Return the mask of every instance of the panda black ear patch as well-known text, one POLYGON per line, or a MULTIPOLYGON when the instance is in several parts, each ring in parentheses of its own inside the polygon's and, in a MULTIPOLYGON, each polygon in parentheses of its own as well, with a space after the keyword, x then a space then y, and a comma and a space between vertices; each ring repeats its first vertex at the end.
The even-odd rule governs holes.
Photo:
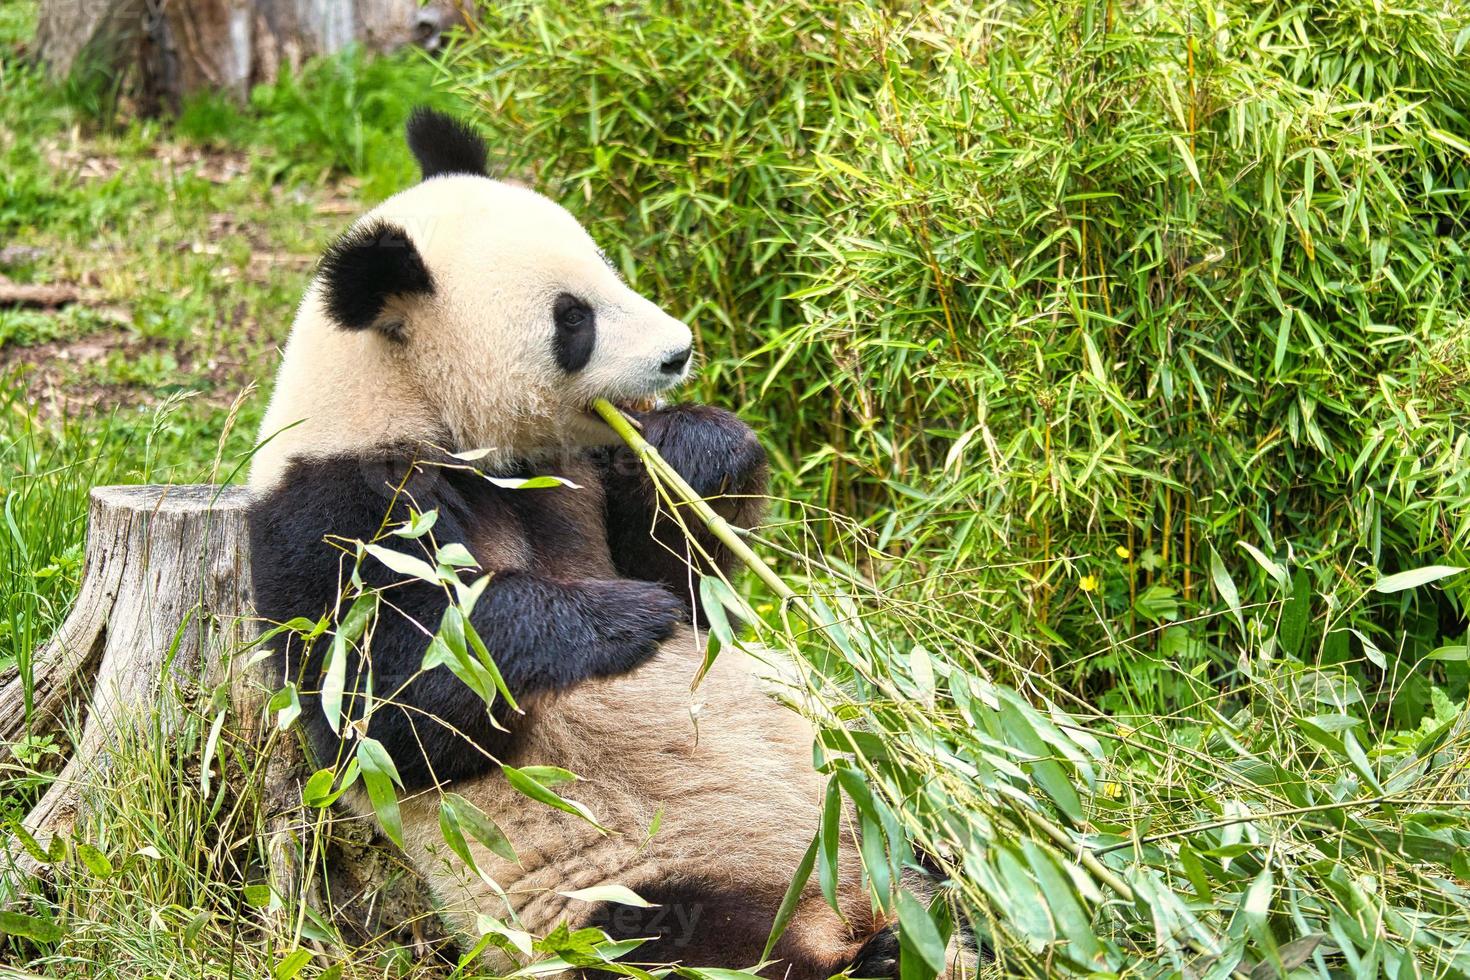
POLYGON ((431 294, 434 289, 433 280, 417 248, 402 227, 378 219, 348 231, 330 246, 321 260, 319 275, 323 288, 325 305, 329 316, 345 329, 360 330, 375 326, 396 337, 395 325, 382 322, 382 316, 391 298, 431 294))
POLYGON ((480 134, 466 122, 425 107, 420 107, 413 112, 407 124, 406 131, 408 145, 419 164, 424 179, 444 174, 456 173, 488 176, 487 162, 488 148, 480 134))

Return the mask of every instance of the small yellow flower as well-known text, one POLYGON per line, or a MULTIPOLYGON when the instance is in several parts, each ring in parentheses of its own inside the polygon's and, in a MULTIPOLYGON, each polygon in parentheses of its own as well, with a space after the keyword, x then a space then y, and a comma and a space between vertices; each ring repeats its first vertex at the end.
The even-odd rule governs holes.
POLYGON ((1086 575, 1081 578, 1079 585, 1080 589, 1085 592, 1090 592, 1095 591, 1098 587, 1098 581, 1096 577, 1092 575, 1086 575))
POLYGON ((1125 547, 1120 545, 1115 548, 1115 552, 1120 559, 1128 560, 1131 556, 1131 552, 1125 547))

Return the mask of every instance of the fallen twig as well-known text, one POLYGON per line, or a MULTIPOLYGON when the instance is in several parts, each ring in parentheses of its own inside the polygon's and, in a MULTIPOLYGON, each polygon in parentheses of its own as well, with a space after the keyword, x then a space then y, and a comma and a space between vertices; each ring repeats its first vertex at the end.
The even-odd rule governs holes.
POLYGON ((47 309, 55 308, 78 302, 81 298, 81 292, 77 287, 66 284, 34 284, 16 283, 0 275, 0 306, 16 306, 47 309))

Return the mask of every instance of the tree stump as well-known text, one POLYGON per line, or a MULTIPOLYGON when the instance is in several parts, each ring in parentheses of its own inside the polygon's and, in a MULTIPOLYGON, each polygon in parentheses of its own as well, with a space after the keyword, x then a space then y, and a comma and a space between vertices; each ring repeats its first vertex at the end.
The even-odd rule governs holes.
MULTIPOLYGON (((228 653, 247 644, 250 606, 245 506, 248 494, 241 488, 195 487, 103 487, 92 492, 82 586, 73 611, 51 642, 34 656, 30 735, 54 731, 84 686, 90 686, 82 735, 65 767, 27 820, 27 828, 45 837, 71 828, 85 771, 105 764, 105 747, 120 723, 132 712, 157 706, 170 711, 176 704, 157 697, 167 678, 184 687, 208 689, 227 679, 228 653)), ((11 761, 14 741, 27 732, 23 678, 15 676, 0 693, 0 763, 11 761)), ((163 719, 167 729, 178 719, 163 719)))
MULTIPOLYGON (((123 728, 145 718, 164 734, 178 730, 188 711, 219 712, 217 694, 227 692, 234 737, 272 752, 264 768, 266 785, 259 787, 271 885, 283 906, 321 894, 301 865, 303 829, 308 825, 299 794, 306 764, 296 735, 271 740, 274 725, 266 706, 271 692, 281 685, 249 646, 258 633, 251 600, 247 489, 240 487, 184 486, 113 486, 92 490, 82 584, 71 615, 33 661, 33 689, 28 716, 22 677, 10 676, 0 689, 0 764, 12 762, 17 739, 55 732, 73 712, 84 721, 68 761, 22 824, 44 847, 56 834, 68 834, 85 811, 89 789, 107 786, 108 756, 123 728)), ((339 821, 325 847, 325 891, 333 897, 333 914, 346 935, 362 943, 415 922, 414 939, 438 939, 443 934, 421 923, 433 920, 424 883, 401 873, 402 860, 362 821, 339 821)), ((11 865, 25 875, 38 875, 40 864, 11 842, 11 865)))

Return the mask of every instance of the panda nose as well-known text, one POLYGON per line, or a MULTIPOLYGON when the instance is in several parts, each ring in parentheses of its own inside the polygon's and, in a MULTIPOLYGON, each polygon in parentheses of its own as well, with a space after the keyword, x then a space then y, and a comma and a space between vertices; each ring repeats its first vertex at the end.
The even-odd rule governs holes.
POLYGON ((682 371, 689 361, 692 350, 692 345, 666 357, 661 364, 661 370, 664 374, 673 375, 682 371))

